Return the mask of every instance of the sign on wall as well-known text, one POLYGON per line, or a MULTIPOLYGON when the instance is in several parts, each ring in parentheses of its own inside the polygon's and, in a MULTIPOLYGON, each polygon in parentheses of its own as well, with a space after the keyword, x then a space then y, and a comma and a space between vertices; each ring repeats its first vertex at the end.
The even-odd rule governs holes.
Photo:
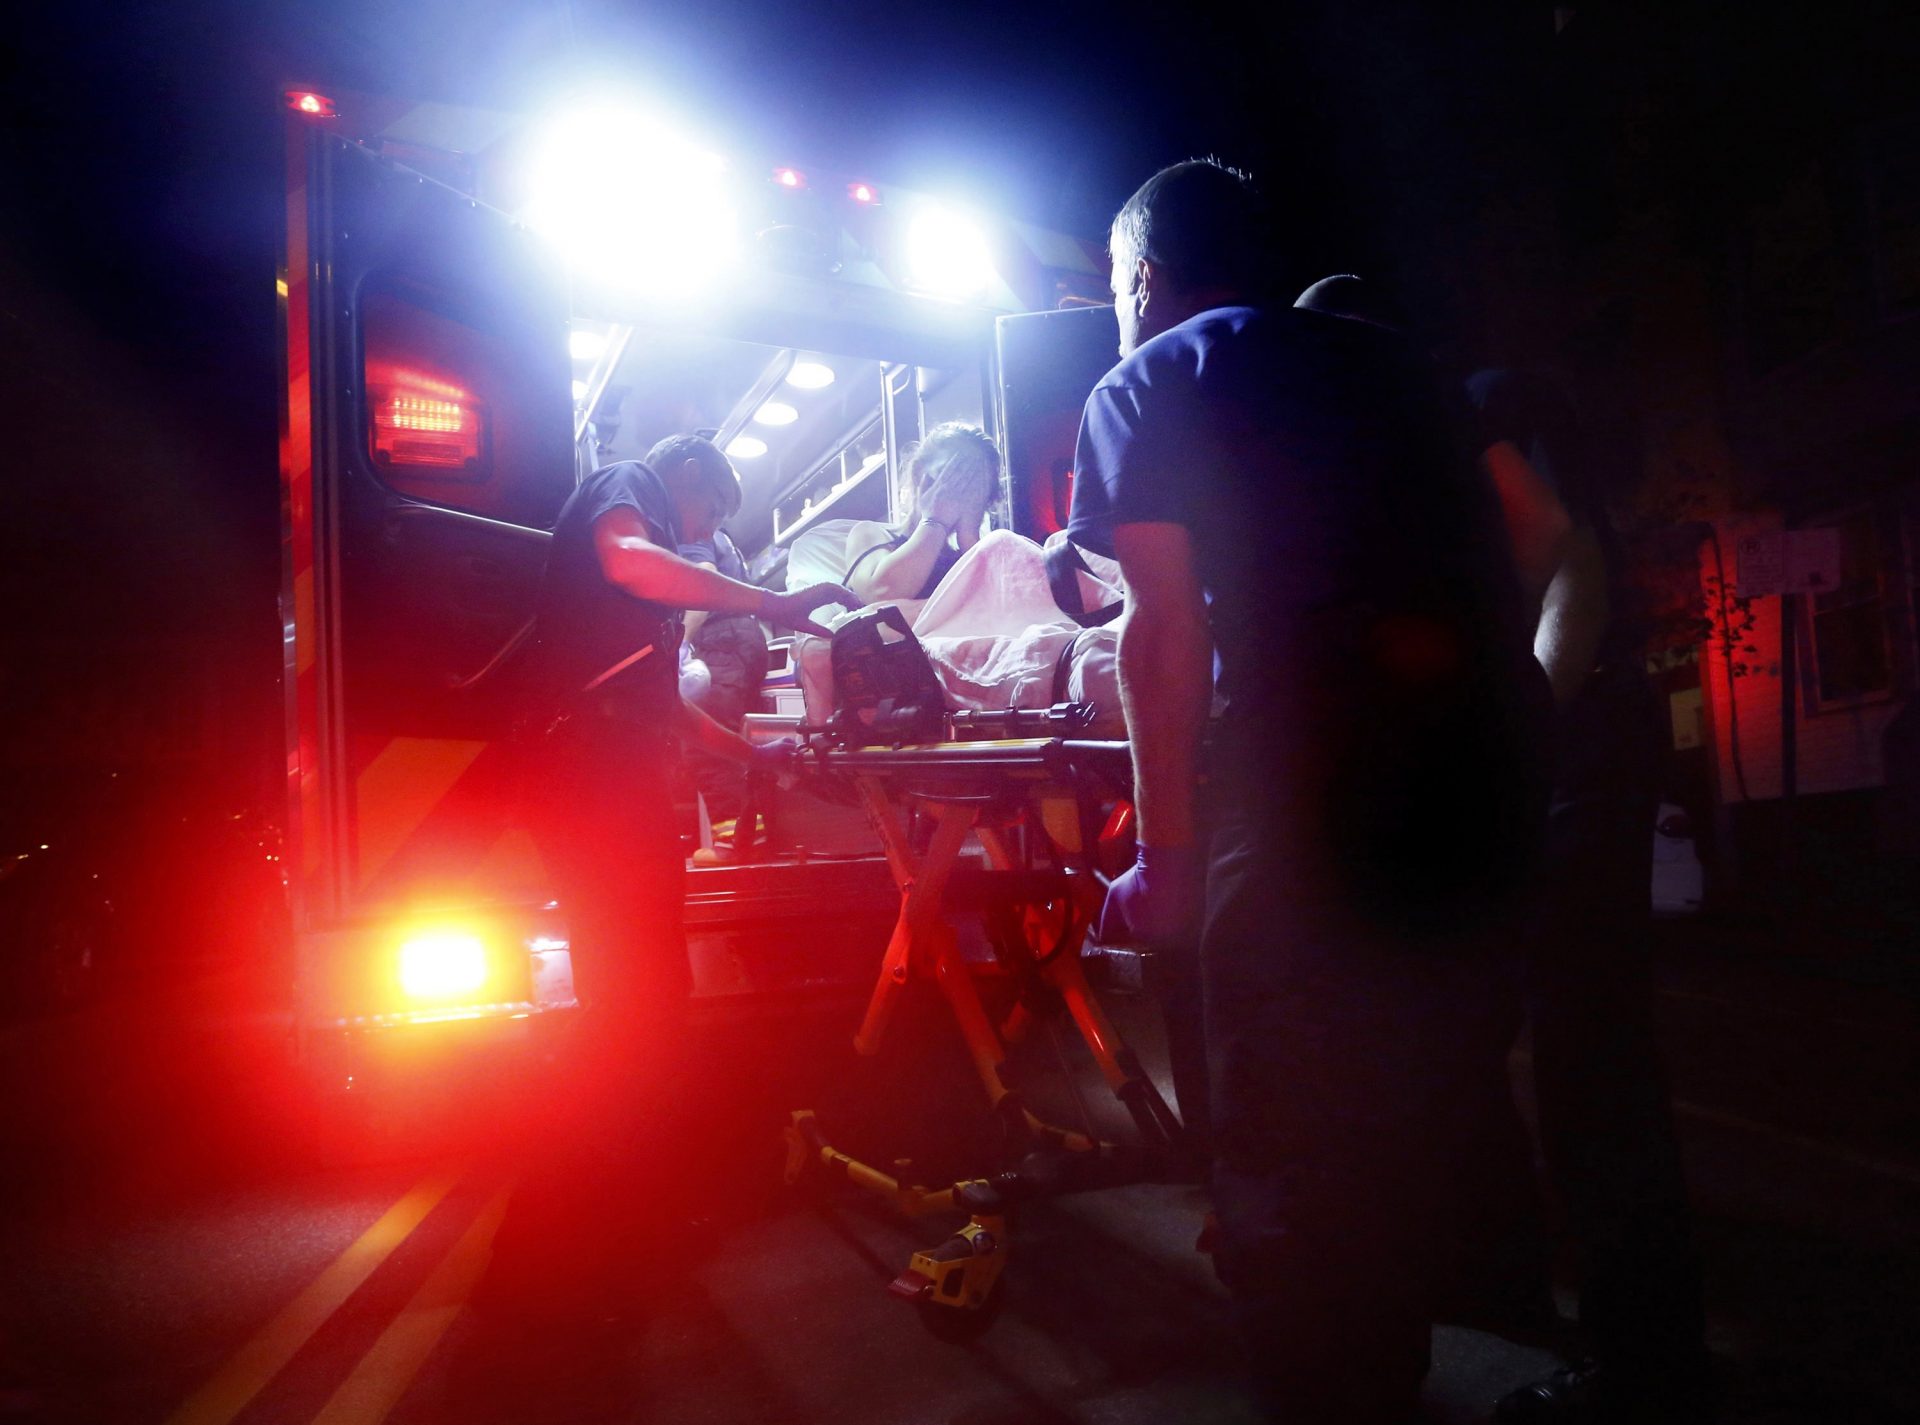
POLYGON ((1759 598, 1795 593, 1825 593, 1838 587, 1840 581, 1841 533, 1837 526, 1802 530, 1757 532, 1742 535, 1736 543, 1737 595, 1742 598, 1759 598))

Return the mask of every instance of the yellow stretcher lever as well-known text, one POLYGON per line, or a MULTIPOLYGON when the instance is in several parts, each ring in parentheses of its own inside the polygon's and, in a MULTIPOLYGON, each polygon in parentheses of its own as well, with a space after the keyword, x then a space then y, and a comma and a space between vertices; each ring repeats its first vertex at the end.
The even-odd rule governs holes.
POLYGON ((951 1308, 976 1311, 985 1306, 1007 1261, 1005 1218, 997 1216, 976 1216, 940 1245, 914 1253, 906 1270, 890 1283, 889 1290, 897 1296, 951 1308))

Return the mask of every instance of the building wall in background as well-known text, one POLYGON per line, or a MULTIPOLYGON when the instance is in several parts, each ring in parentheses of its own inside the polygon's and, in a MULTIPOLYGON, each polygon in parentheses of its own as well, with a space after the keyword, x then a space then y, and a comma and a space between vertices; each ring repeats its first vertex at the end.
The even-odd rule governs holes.
MULTIPOLYGON (((1781 797, 1783 712, 1780 652, 1782 597, 1747 599, 1744 619, 1730 592, 1727 611, 1737 630, 1730 660, 1718 632, 1709 640, 1702 670, 1709 724, 1713 730, 1716 782, 1723 805, 1781 797)), ((1884 784, 1883 734, 1907 696, 1901 678, 1887 693, 1821 707, 1817 654, 1803 594, 1795 648, 1796 793, 1807 795, 1875 788, 1884 784)), ((1721 554, 1716 565, 1712 538, 1702 543, 1702 582, 1710 584, 1717 567, 1724 567, 1729 584, 1737 588, 1737 549, 1742 535, 1782 529, 1780 515, 1735 516, 1714 523, 1721 554)))

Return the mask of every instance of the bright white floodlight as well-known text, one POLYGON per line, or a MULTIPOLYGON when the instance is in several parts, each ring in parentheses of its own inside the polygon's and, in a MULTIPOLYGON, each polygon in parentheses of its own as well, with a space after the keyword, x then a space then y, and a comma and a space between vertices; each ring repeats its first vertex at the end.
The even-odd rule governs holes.
POLYGON ((767 401, 754 413, 753 420, 758 424, 779 427, 791 424, 798 419, 798 411, 794 406, 778 401, 767 401))
POLYGON ((930 204, 918 210, 909 224, 907 244, 908 284, 934 295, 957 299, 984 295, 995 277, 987 238, 978 223, 954 209, 930 204))
POLYGON ((581 329, 570 332, 569 344, 570 354, 575 360, 592 361, 602 355, 607 345, 606 334, 586 329, 581 329))
POLYGON ((766 442, 754 436, 742 434, 734 437, 726 447, 725 453, 732 458, 750 459, 765 455, 768 449, 766 442))
POLYGON ((588 391, 588 385, 585 381, 576 379, 571 383, 572 395, 575 402, 583 401, 588 391))
POLYGON ((708 288, 739 256, 739 231, 722 160, 649 114, 608 104, 578 109, 557 118, 544 129, 532 152, 529 187, 532 195, 523 215, 528 225, 552 242, 581 276, 631 294, 666 299, 692 298, 708 288))
POLYGON ((785 377, 787 383, 799 389, 808 390, 822 389, 832 384, 836 378, 833 369, 823 363, 811 361, 796 361, 785 377))

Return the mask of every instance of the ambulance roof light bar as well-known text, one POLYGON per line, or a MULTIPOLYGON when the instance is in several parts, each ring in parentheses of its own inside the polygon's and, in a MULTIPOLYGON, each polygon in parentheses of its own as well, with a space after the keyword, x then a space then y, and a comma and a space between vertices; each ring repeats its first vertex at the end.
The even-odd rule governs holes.
POLYGON ((956 300, 979 298, 989 290, 996 275, 986 234, 978 222, 958 209, 931 202, 918 207, 908 224, 906 253, 908 285, 930 295, 956 300))
POLYGON ((529 171, 530 198, 522 216, 530 227, 553 243, 581 276, 620 292, 668 300, 698 298, 735 264, 740 252, 740 230, 722 158, 649 113, 617 103, 596 103, 559 114, 535 139, 529 171))
POLYGON ((334 99, 314 91, 302 89, 291 89, 284 91, 285 106, 295 112, 311 118, 338 118, 338 109, 334 99))

